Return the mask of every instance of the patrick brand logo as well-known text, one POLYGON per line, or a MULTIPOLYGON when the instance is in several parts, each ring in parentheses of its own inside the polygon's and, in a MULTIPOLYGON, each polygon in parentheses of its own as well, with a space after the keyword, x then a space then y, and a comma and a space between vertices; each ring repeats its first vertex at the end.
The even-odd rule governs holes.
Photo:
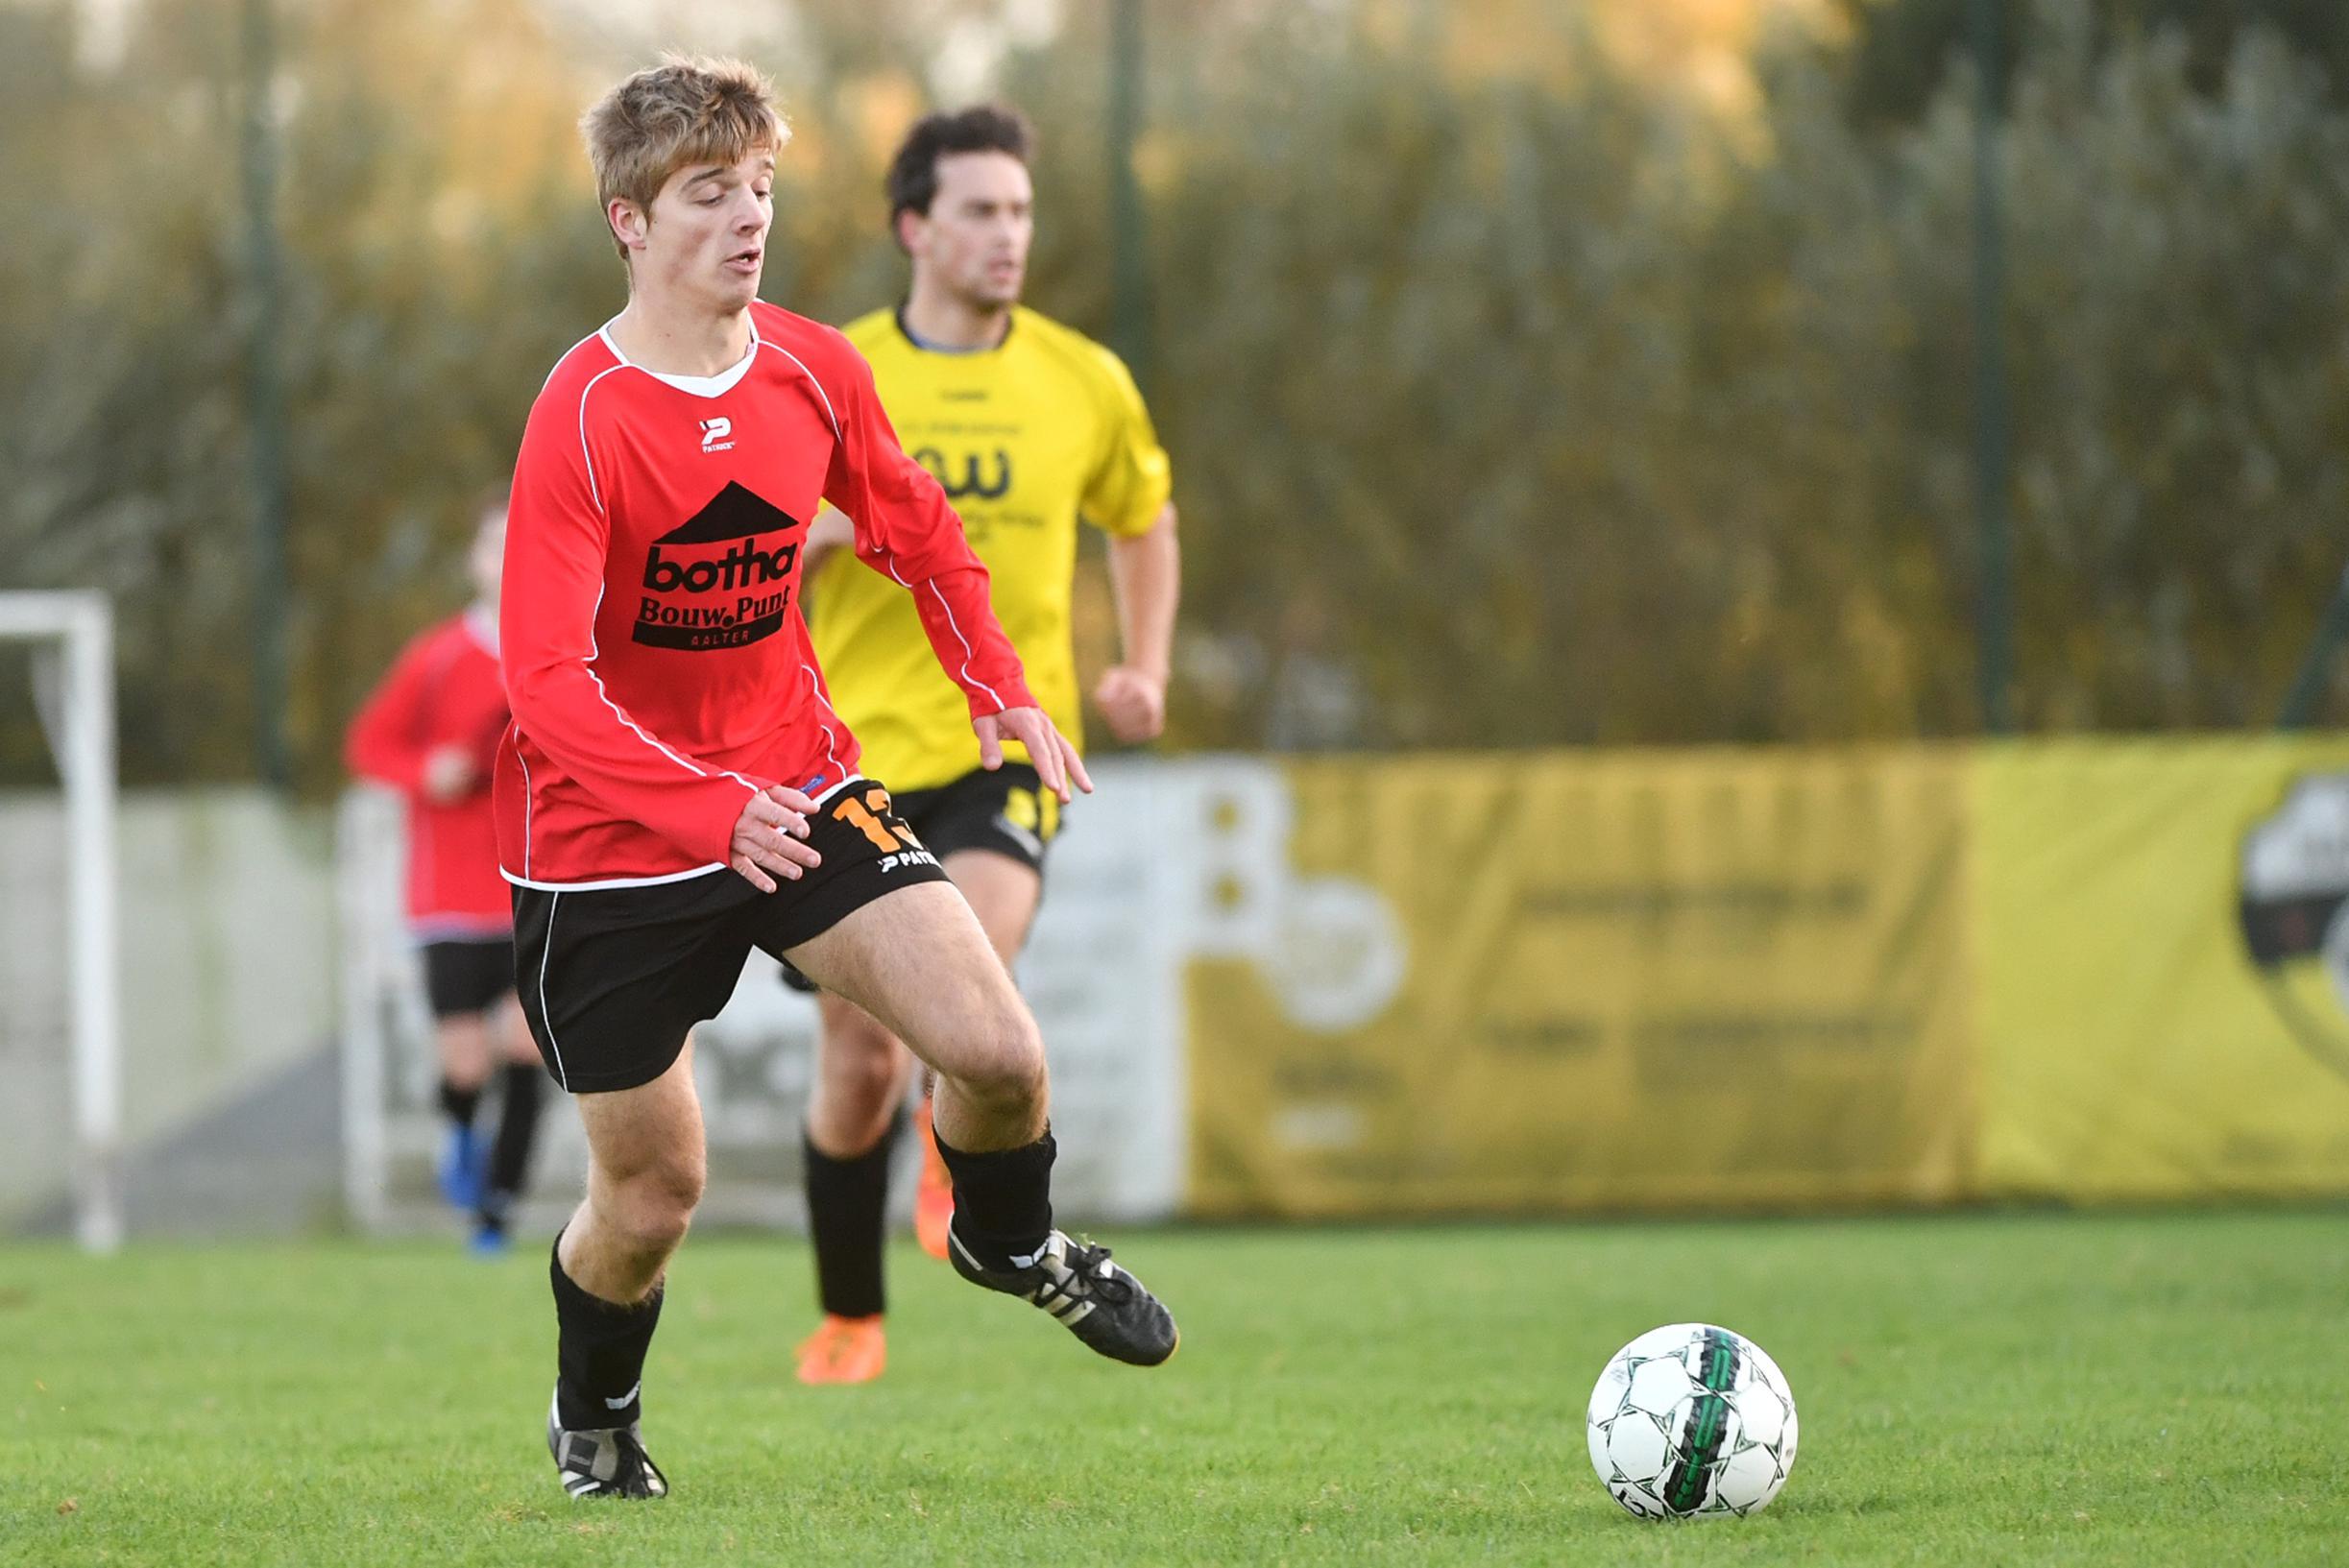
POLYGON ((730 450, 733 446, 731 419, 721 416, 699 422, 702 434, 701 449, 705 454, 730 450))
POLYGON ((739 647, 763 639, 785 627, 799 545, 796 541, 773 542, 773 536, 802 528, 802 523, 737 482, 732 482, 684 523, 652 541, 645 559, 634 641, 649 646, 700 651, 739 647))

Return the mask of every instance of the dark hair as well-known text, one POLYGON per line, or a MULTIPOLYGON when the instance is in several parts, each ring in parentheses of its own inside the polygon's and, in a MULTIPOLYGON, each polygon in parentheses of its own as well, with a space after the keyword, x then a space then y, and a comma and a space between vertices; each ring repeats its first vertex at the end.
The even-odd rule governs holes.
POLYGON ((939 112, 925 116, 911 128, 892 158, 884 187, 889 204, 888 223, 894 238, 899 215, 908 209, 927 217, 938 190, 937 163, 945 156, 981 152, 1002 152, 1026 164, 1030 155, 1032 131, 1025 116, 1006 105, 979 105, 953 113, 939 112))

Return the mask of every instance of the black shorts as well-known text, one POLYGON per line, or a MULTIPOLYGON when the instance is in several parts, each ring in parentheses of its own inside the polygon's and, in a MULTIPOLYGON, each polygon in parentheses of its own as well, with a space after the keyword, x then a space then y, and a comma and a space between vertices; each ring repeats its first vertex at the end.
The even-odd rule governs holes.
POLYGON ((524 1014, 549 1072, 573 1094, 623 1090, 651 1082, 674 1064, 690 1027, 714 1016, 728 1001, 753 947, 776 956, 815 937, 860 906, 900 887, 946 880, 936 858, 914 837, 880 784, 860 778, 831 793, 811 824, 810 843, 823 856, 821 866, 765 895, 730 869, 651 886, 569 890, 515 887, 515 969, 524 1014))
MULTIPOLYGON (((928 850, 942 859, 958 852, 979 850, 1005 856, 1042 876, 1047 850, 1059 828, 1062 807, 1056 796, 1043 787, 1037 771, 1027 763, 1005 762, 997 772, 976 769, 942 785, 895 795, 895 808, 928 850)), ((811 994, 818 988, 786 961, 781 977, 789 988, 811 994)))
POLYGON ((514 943, 507 937, 480 939, 445 940, 426 943, 422 950, 427 1001, 434 1019, 440 1020, 487 1012, 515 989, 514 943))

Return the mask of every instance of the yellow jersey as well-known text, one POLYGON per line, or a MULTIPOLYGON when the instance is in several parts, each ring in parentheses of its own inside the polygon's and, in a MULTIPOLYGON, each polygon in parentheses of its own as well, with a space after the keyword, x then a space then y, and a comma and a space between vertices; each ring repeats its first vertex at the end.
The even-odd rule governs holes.
MULTIPOLYGON (((906 451, 941 482, 991 580, 991 605, 1025 665, 1028 684, 1053 723, 1074 741, 1080 737, 1080 707, 1072 643, 1071 615, 1078 518, 1118 537, 1148 532, 1170 498, 1171 469, 1129 372, 1111 350, 1030 310, 1015 306, 1007 334, 995 349, 963 352, 928 350, 915 345, 891 308, 850 323, 844 333, 871 364, 883 406, 906 451)), ((979 766, 965 694, 939 667, 906 589, 841 550, 825 561, 806 596, 813 643, 835 708, 863 745, 862 770, 899 792, 941 786, 979 766)), ((1006 757, 1025 760, 1022 748, 1007 743, 1006 757)))

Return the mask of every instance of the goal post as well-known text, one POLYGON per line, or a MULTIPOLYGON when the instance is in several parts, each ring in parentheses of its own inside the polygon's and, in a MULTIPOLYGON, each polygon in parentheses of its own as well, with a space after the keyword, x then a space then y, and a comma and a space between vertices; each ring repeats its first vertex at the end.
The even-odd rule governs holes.
POLYGON ((73 1143, 72 1176, 77 1239, 87 1251, 113 1251, 124 1235, 121 1183, 122 1096, 116 863, 117 778, 112 615, 107 595, 94 591, 0 591, 0 639, 35 644, 35 702, 63 785, 67 1033, 71 1063, 73 1143))

